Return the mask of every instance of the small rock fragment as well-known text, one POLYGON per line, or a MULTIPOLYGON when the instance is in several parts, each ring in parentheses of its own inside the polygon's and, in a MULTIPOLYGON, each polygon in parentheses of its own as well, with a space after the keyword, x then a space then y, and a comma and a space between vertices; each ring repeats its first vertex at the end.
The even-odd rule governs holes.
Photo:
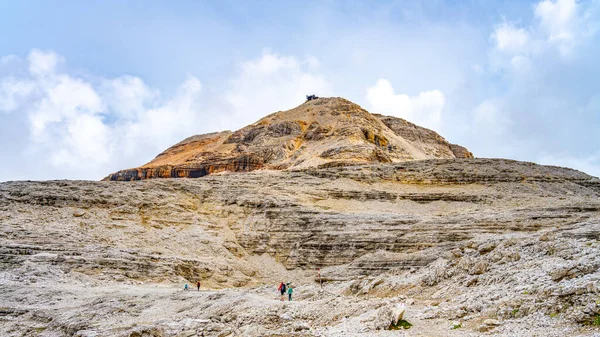
POLYGON ((293 330, 295 331, 299 331, 310 330, 310 326, 308 323, 304 322, 300 322, 295 324, 294 323, 293 330))
POLYGON ((465 286, 468 287, 473 285, 477 283, 478 281, 478 277, 476 276, 472 277, 471 277, 465 281, 465 286))
POLYGON ((178 334, 177 337, 191 337, 196 336, 196 332, 193 330, 186 330, 188 331, 184 331, 178 334))
POLYGON ((76 217, 81 217, 85 215, 86 214, 85 211, 81 210, 76 210, 73 212, 73 216, 76 217))
POLYGON ((496 248, 496 243, 490 242, 483 244, 478 248, 478 252, 482 255, 486 254, 490 252, 496 248))
POLYGON ((496 326, 501 325, 501 322, 499 320, 495 319, 487 319, 485 320, 484 320, 483 324, 491 326, 496 326))
POLYGON ((486 261, 478 261, 480 262, 476 263, 470 271, 470 274, 474 275, 478 275, 483 274, 488 270, 489 263, 486 261))

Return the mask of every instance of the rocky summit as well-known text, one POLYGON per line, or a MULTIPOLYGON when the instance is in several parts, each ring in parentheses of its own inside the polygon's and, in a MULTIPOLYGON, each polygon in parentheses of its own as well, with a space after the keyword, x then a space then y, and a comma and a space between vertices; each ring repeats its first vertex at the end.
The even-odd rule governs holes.
POLYGON ((502 159, 473 158, 467 149, 449 143, 433 132, 397 118, 372 115, 344 99, 316 99, 289 111, 275 113, 239 131, 194 136, 170 148, 142 168, 117 172, 104 181, 21 181, 0 183, 0 336, 189 336, 598 336, 600 327, 600 179, 575 170, 502 159), (291 283, 294 300, 283 302, 277 288, 281 282, 291 283))
POLYGON ((105 180, 136 180, 152 178, 172 178, 189 177, 194 178, 225 171, 234 172, 245 172, 261 169, 274 170, 371 163, 392 163, 414 160, 438 158, 473 158, 472 154, 462 146, 451 144, 434 131, 423 128, 399 118, 372 114, 357 105, 343 98, 321 98, 309 101, 291 110, 277 112, 235 132, 228 131, 192 136, 167 149, 150 162, 138 168, 124 170, 109 175, 105 180))

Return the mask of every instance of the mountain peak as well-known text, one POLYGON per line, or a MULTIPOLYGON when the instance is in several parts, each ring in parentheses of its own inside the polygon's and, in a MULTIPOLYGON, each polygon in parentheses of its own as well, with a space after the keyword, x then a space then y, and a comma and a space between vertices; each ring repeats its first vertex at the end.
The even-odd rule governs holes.
POLYGON ((150 162, 138 168, 123 170, 109 175, 105 180, 136 180, 152 178, 185 177, 199 177, 224 171, 245 172, 260 169, 270 169, 277 170, 332 165, 343 165, 382 162, 394 162, 438 158, 473 158, 472 154, 465 148, 448 142, 437 133, 399 118, 370 113, 357 104, 340 97, 312 99, 292 109, 273 113, 235 132, 228 131, 192 136, 167 149, 150 162))

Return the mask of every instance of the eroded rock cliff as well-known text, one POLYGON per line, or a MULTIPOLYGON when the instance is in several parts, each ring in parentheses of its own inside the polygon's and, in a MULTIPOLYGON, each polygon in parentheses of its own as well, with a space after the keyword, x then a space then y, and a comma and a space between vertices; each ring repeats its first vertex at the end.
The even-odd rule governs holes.
POLYGON ((264 168, 279 170, 284 169, 313 167, 329 163, 345 164, 401 162, 411 160, 438 158, 473 158, 472 154, 465 148, 448 142, 436 132, 418 126, 399 118, 372 114, 355 104, 342 98, 319 98, 305 103, 291 110, 277 112, 235 132, 224 132, 193 136, 167 149, 150 162, 138 168, 123 170, 109 175, 105 180, 136 180, 152 178, 162 178, 199 177, 223 171, 246 172, 264 168))

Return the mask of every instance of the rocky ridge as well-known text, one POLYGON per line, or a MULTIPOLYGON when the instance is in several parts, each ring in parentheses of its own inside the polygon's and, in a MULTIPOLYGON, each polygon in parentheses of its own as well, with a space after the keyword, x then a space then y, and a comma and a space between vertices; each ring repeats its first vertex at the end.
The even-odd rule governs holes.
POLYGON ((153 160, 138 168, 123 170, 109 175, 105 180, 135 180, 153 178, 175 178, 188 177, 195 178, 224 171, 245 172, 261 169, 298 169, 328 165, 347 165, 365 163, 387 163, 436 158, 473 158, 472 154, 465 148, 448 142, 435 132, 398 118, 369 113, 358 105, 342 98, 320 98, 305 103, 293 109, 274 113, 235 132, 228 131, 192 136, 162 152, 153 160))

